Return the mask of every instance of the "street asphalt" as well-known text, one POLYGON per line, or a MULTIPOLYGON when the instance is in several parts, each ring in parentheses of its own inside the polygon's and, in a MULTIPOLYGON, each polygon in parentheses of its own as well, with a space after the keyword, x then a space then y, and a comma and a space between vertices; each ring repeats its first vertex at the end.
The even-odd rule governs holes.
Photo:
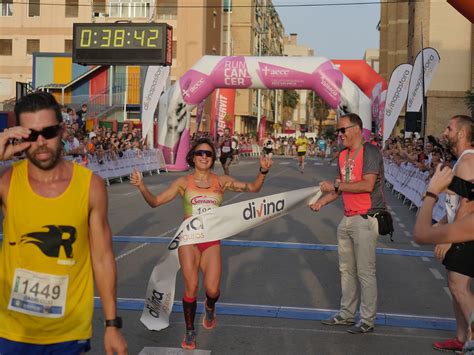
MULTIPOLYGON (((340 282, 336 250, 336 228, 342 216, 342 205, 340 200, 316 213, 304 206, 275 221, 232 237, 230 240, 268 242, 266 246, 246 246, 224 245, 221 297, 217 306, 218 322, 216 329, 207 332, 200 324, 201 314, 196 317, 198 349, 218 354, 434 354, 431 344, 435 341, 453 336, 452 308, 443 266, 430 256, 434 247, 417 245, 410 238, 417 212, 386 188, 385 197, 393 214, 396 230, 393 243, 383 235, 379 240, 377 259, 377 270, 379 297, 378 323, 373 333, 358 335, 347 334, 344 326, 324 326, 319 321, 339 308, 340 282), (301 246, 314 246, 313 251, 301 246), (415 256, 407 256, 408 251, 412 251, 415 256)), ((171 237, 182 220, 182 201, 178 199, 164 207, 150 209, 134 186, 124 183, 109 186, 109 216, 114 236, 150 236, 171 237)), ((129 300, 143 300, 149 276, 155 264, 166 252, 166 245, 162 243, 116 242, 114 246, 118 267, 118 297, 129 300)), ((226 192, 225 205, 267 195, 315 185, 323 179, 333 179, 337 169, 320 160, 308 160, 305 171, 301 174, 294 159, 277 157, 262 189, 258 194, 226 192)), ((178 350, 184 331, 183 316, 178 305, 172 315, 170 327, 159 332, 149 331, 139 322, 141 310, 120 310, 125 325, 123 330, 129 344, 130 354, 138 354, 146 347, 149 354, 193 353, 178 350)), ((247 158, 231 166, 231 176, 248 182, 256 177, 258 170, 258 159, 247 158)), ((171 181, 185 173, 170 172, 144 178, 153 193, 161 192, 171 181)), ((94 319, 93 355, 103 353, 102 340, 103 332, 101 311, 97 310, 94 319)), ((179 273, 175 300, 180 301, 184 290, 179 273)), ((202 302, 205 296, 201 287, 197 302, 202 302)), ((221 166, 216 164, 215 173, 222 174, 221 166)))
MULTIPOLYGON (((373 333, 358 335, 347 334, 344 326, 324 326, 319 321, 338 310, 340 297, 340 281, 336 250, 336 228, 342 216, 342 204, 339 200, 315 213, 305 206, 299 207, 287 215, 257 228, 236 235, 223 245, 223 266, 221 296, 217 305, 217 327, 209 332, 202 327, 200 312, 196 316, 197 344, 201 354, 382 354, 435 354, 431 347, 434 341, 453 337, 453 314, 444 267, 431 256, 432 246, 419 246, 410 239, 417 212, 391 192, 389 188, 385 188, 385 196, 395 222, 394 243, 385 236, 380 236, 377 255, 378 303, 377 325, 373 333), (248 241, 246 245, 237 241, 248 241)), ((130 354, 193 354, 179 349, 184 332, 184 321, 179 304, 183 293, 182 274, 178 274, 175 299, 178 303, 171 317, 170 327, 159 332, 149 331, 140 323, 140 307, 152 269, 166 253, 166 239, 172 236, 182 220, 182 202, 179 198, 165 206, 153 209, 146 204, 137 189, 128 183, 112 183, 108 188, 109 198, 109 218, 114 236, 122 236, 126 241, 114 242, 118 274, 118 296, 122 301, 119 311, 124 320, 123 332, 128 342, 130 354), (133 238, 145 236, 158 238, 143 243, 133 238), (134 306, 123 309, 128 302, 134 306)), ((323 179, 335 179, 336 168, 319 159, 309 159, 303 174, 298 171, 296 159, 276 157, 265 184, 258 194, 225 192, 225 205, 267 195, 316 185, 323 179)), ((259 164, 257 158, 246 158, 231 166, 231 175, 239 180, 250 181, 257 176, 259 164)), ((145 177, 145 182, 153 193, 158 193, 184 172, 169 172, 145 177)), ((91 354, 103 354, 103 315, 98 307, 95 312, 91 354)), ((204 290, 200 288, 198 302, 204 301, 204 290)), ((222 167, 216 162, 215 173, 222 174, 222 167)))

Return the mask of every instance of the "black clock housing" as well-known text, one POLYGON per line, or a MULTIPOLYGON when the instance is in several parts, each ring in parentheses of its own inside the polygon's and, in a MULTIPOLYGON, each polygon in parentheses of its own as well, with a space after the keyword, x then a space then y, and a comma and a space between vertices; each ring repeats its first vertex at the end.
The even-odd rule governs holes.
POLYGON ((165 23, 75 23, 73 26, 73 62, 86 65, 172 65, 172 27, 165 23))

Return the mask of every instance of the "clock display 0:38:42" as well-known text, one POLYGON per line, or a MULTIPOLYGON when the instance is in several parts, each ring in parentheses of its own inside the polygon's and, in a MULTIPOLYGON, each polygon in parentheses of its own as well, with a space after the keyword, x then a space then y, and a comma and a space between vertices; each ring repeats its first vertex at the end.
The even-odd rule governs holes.
POLYGON ((96 28, 85 28, 81 29, 79 39, 78 48, 100 48, 104 49, 109 48, 127 48, 131 49, 152 48, 160 48, 159 31, 160 30, 147 28, 124 29, 96 28))

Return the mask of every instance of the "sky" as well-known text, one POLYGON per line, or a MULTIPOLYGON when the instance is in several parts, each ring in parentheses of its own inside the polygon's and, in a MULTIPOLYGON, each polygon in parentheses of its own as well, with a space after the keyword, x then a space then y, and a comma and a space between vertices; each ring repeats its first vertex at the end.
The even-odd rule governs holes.
POLYGON ((335 59, 362 59, 366 49, 373 48, 379 48, 379 32, 376 28, 380 18, 380 5, 324 6, 307 7, 278 7, 278 5, 321 4, 338 4, 352 2, 375 2, 375 0, 272 0, 285 29, 285 34, 298 33, 298 44, 304 44, 314 49, 315 55, 335 59))

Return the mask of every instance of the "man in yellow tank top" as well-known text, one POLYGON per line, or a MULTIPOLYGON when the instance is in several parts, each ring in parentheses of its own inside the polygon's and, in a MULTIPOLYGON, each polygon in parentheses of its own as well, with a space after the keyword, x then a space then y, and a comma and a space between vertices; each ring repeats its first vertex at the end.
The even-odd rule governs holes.
POLYGON ((106 354, 127 354, 127 345, 120 331, 121 320, 116 313, 116 268, 112 245, 111 232, 107 217, 107 192, 101 178, 82 166, 62 159, 62 146, 60 138, 63 129, 60 108, 53 96, 47 93, 32 93, 19 100, 14 108, 18 126, 7 129, 0 135, 0 160, 9 160, 15 153, 25 152, 27 158, 16 163, 0 176, 0 196, 4 216, 3 225, 4 238, 0 254, 0 354, 40 354, 47 353, 70 354, 81 354, 89 350, 92 333, 93 295, 93 282, 94 278, 102 301, 106 323, 104 341, 106 354))
POLYGON ((308 140, 305 136, 305 132, 301 130, 301 134, 300 137, 296 140, 295 144, 297 148, 298 163, 301 174, 302 173, 304 172, 305 157, 307 149, 308 141, 308 140))

